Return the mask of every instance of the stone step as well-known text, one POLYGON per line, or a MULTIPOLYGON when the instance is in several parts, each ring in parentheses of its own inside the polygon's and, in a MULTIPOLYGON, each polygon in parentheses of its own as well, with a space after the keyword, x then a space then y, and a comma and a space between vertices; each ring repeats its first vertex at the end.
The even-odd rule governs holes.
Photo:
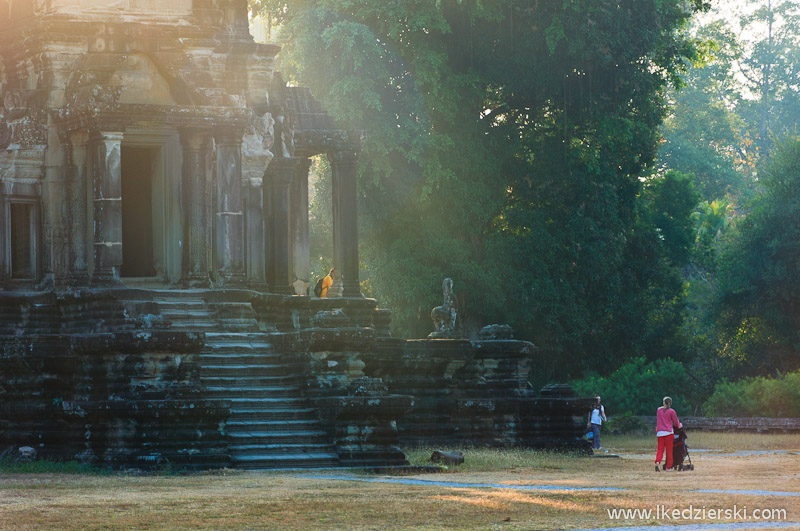
POLYGON ((213 338, 209 339, 207 333, 206 347, 209 351, 220 352, 234 352, 240 350, 244 351, 263 350, 273 350, 274 346, 270 343, 265 341, 254 341, 250 342, 244 341, 227 341, 218 340, 213 338))
POLYGON ((234 318, 219 318, 218 320, 219 324, 227 330, 251 330, 255 332, 259 330, 257 319, 250 317, 238 317, 234 318))
MULTIPOLYGON (((221 363, 217 365, 209 363, 204 363, 207 361, 211 362, 216 360, 201 357, 202 365, 202 370, 204 374, 223 373, 232 377, 240 373, 244 376, 251 375, 255 376, 265 374, 269 374, 284 375, 283 371, 288 368, 291 364, 273 363, 260 363, 244 364, 238 363, 239 359, 232 359, 227 363, 221 363)), ((229 361, 225 359, 217 361, 229 361)))
POLYGON ((219 387, 215 386, 206 386, 206 392, 210 399, 216 398, 245 399, 290 398, 300 396, 301 392, 298 386, 283 385, 281 386, 271 386, 239 387, 223 386, 219 387))
POLYGON ((155 299, 153 302, 155 303, 160 311, 171 310, 202 309, 208 309, 206 303, 201 299, 182 299, 178 300, 172 299, 155 299))
POLYGON ((183 331, 194 331, 205 332, 208 330, 217 328, 218 324, 215 319, 211 316, 205 319, 197 317, 193 318, 186 318, 164 315, 163 317, 171 323, 171 329, 183 331))
POLYGON ((314 468, 335 467, 339 465, 338 454, 331 452, 314 452, 288 453, 278 456, 269 454, 263 455, 232 455, 231 458, 232 463, 236 468, 252 470, 263 470, 293 468, 314 468))
POLYGON ((234 397, 227 399, 216 397, 209 397, 208 400, 229 400, 231 403, 231 408, 246 409, 262 409, 266 411, 270 411, 274 409, 288 410, 303 409, 310 407, 307 399, 299 397, 299 391, 295 397, 282 397, 254 398, 234 397))
POLYGON ((232 407, 228 423, 235 422, 283 423, 292 422, 319 422, 316 410, 310 407, 280 408, 254 408, 242 406, 243 407, 232 407))
MULTIPOLYGON (((220 320, 215 319, 208 321, 194 321, 178 319, 178 320, 172 322, 171 328, 178 331, 203 332, 207 334, 209 330, 219 330, 222 326, 219 321, 220 320)), ((240 331, 251 331, 257 329, 257 327, 250 323, 240 323, 232 324, 230 323, 223 326, 228 329, 240 331)), ((167 317, 165 318, 169 320, 171 318, 167 317)))
POLYGON ((229 443, 234 446, 244 444, 252 446, 259 445, 279 447, 283 447, 290 444, 295 445, 318 445, 331 446, 326 432, 320 430, 314 431, 261 432, 238 432, 228 430, 229 443))
POLYGON ((333 455, 337 455, 332 444, 324 442, 320 443, 287 443, 286 442, 273 444, 229 444, 229 450, 233 458, 235 456, 240 457, 258 455, 266 455, 279 457, 288 454, 301 454, 324 453, 330 452, 333 455))
POLYGON ((212 322, 215 320, 214 314, 210 310, 199 308, 201 309, 187 308, 182 309, 165 309, 160 311, 160 315, 166 318, 174 321, 179 320, 183 321, 190 320, 208 320, 212 322))
POLYGON ((177 289, 172 289, 162 290, 157 289, 153 290, 150 290, 153 300, 173 300, 177 299, 186 300, 199 300, 205 302, 204 297, 206 290, 197 290, 189 289, 185 290, 177 289))
POLYGON ((284 432, 282 431, 293 432, 294 430, 305 431, 313 431, 319 428, 320 422, 316 419, 284 420, 229 420, 227 423, 227 428, 229 432, 244 430, 272 432, 284 432))
POLYGON ((256 332, 233 332, 227 331, 223 332, 217 331, 211 331, 207 333, 207 340, 216 342, 221 341, 230 341, 251 342, 255 340, 257 342, 265 342, 265 334, 256 332))
POLYGON ((227 372, 221 371, 213 375, 207 374, 204 369, 201 375, 201 382, 208 388, 228 388, 232 386, 248 387, 265 389, 282 388, 290 388, 291 391, 299 390, 298 377, 293 374, 262 374, 258 375, 251 372, 246 376, 229 376, 227 372))
POLYGON ((251 303, 247 302, 225 302, 223 303, 211 303, 210 307, 222 316, 240 317, 245 316, 249 317, 255 315, 255 311, 251 303))
POLYGON ((293 367, 297 367, 298 363, 282 363, 279 356, 275 353, 269 352, 263 353, 254 353, 245 355, 228 353, 226 354, 201 354, 198 359, 202 367, 212 366, 213 367, 252 367, 256 369, 260 366, 267 368, 273 368, 284 367, 288 368, 293 367))

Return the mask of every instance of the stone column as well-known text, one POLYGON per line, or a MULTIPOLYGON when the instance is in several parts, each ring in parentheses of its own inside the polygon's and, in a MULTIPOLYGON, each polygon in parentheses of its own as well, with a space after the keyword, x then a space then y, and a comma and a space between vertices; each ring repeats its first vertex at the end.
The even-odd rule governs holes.
POLYGON ((268 291, 268 286, 266 280, 266 259, 264 225, 263 178, 244 179, 243 185, 244 189, 245 225, 247 267, 246 268, 247 284, 250 288, 260 291, 268 291))
POLYGON ((87 244, 88 234, 88 215, 89 211, 88 196, 89 163, 88 150, 89 135, 87 131, 81 131, 72 134, 70 140, 70 152, 68 169, 69 217, 69 267, 70 271, 69 284, 74 285, 84 285, 89 283, 89 265, 87 244))
POLYGON ((332 290, 344 297, 361 297, 358 275, 359 264, 358 251, 357 204, 357 147, 346 147, 328 154, 332 170, 333 227, 334 265, 338 274, 332 290))
POLYGON ((118 281, 122 262, 121 152, 122 132, 96 131, 91 138, 93 186, 94 217, 94 268, 92 282, 101 284, 118 281))
POLYGON ((265 204, 267 208, 267 232, 268 236, 267 245, 267 277, 271 291, 275 293, 289 294, 294 291, 291 285, 290 273, 289 226, 289 188, 295 173, 295 169, 299 159, 295 158, 275 158, 270 162, 265 175, 265 204))
POLYGON ((296 164, 294 177, 290 189, 290 249, 292 270, 289 277, 294 281, 295 293, 299 295, 308 295, 308 288, 310 284, 310 256, 309 221, 308 174, 311 163, 310 159, 302 159, 296 164))
POLYGON ((183 222, 182 255, 182 282, 188 286, 207 286, 209 282, 209 270, 207 245, 209 226, 206 211, 208 200, 206 165, 206 154, 211 145, 209 134, 205 131, 192 129, 181 129, 180 134, 183 155, 182 168, 182 200, 183 222))
POLYGON ((241 284, 244 280, 244 239, 243 228, 241 148, 242 142, 242 133, 239 129, 227 128, 220 131, 215 135, 217 164, 216 171, 215 236, 214 254, 218 281, 222 284, 241 284))

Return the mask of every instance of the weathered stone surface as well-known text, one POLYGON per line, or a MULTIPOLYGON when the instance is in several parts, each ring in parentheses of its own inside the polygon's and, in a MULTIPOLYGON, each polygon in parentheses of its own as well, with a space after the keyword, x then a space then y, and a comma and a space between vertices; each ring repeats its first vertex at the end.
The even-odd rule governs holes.
POLYGON ((432 309, 431 315, 434 325, 434 331, 427 336, 431 339, 451 339, 457 337, 456 329, 457 309, 457 299, 453 290, 453 281, 449 278, 445 278, 442 285, 443 295, 443 304, 432 309))
POLYGON ((548 384, 540 390, 540 396, 548 398, 570 398, 575 396, 575 392, 573 388, 566 384, 548 384))
POLYGON ((201 341, 199 337, 172 331, 132 331, 115 334, 31 335, 11 339, 7 337, 0 338, 0 370, 3 401, 0 410, 0 448, 25 442, 37 448, 40 457, 77 459, 83 461, 96 460, 105 465, 149 467, 159 463, 147 461, 146 457, 159 454, 161 461, 188 467, 203 468, 227 465, 229 461, 224 435, 218 427, 227 416, 227 405, 203 400, 200 392, 197 353, 201 341))
POLYGON ((474 343, 454 339, 457 307, 450 279, 445 280, 443 305, 434 310, 435 341, 403 341, 390 339, 391 312, 360 296, 356 197, 358 160, 363 132, 339 130, 307 88, 289 87, 273 69, 278 46, 255 44, 247 32, 247 1, 51 0, 47 2, 0 2, 0 258, 0 448, 30 446, 42 457, 70 458, 117 467, 151 468, 167 463, 192 468, 227 466, 250 468, 353 465, 382 466, 406 463, 397 437, 416 443, 465 441, 489 444, 570 444, 569 415, 581 408, 580 399, 534 399, 526 383, 535 347, 498 333, 474 343), (310 156, 325 154, 331 164, 333 264, 340 274, 325 300, 309 296, 308 173, 310 156))
POLYGON ((414 406, 410 413, 398 420, 401 444, 414 446, 473 444, 493 446, 520 446, 575 449, 588 452, 588 444, 582 439, 586 415, 591 405, 591 399, 559 397, 537 397, 528 384, 528 377, 534 361, 536 349, 531 343, 511 340, 481 341, 471 342, 464 340, 424 340, 408 341, 378 338, 371 352, 365 356, 365 375, 383 378, 391 393, 414 396, 414 406))
POLYGON ((465 460, 462 452, 458 451, 454 452, 443 451, 439 450, 435 450, 430 457, 429 461, 433 463, 454 464, 463 464, 465 460))
POLYGON ((508 340, 513 339, 513 330, 510 325, 493 324, 482 327, 478 334, 479 339, 484 340, 495 340, 506 339, 508 340))

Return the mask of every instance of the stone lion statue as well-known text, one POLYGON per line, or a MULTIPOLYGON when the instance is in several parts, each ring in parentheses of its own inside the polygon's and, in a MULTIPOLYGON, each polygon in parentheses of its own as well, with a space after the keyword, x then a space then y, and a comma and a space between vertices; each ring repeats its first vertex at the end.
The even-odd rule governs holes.
POLYGON ((457 299, 453 291, 453 281, 449 278, 445 278, 442 285, 443 293, 443 305, 432 308, 431 315, 434 325, 434 332, 428 335, 428 338, 455 338, 456 334, 455 330, 457 313, 457 299))

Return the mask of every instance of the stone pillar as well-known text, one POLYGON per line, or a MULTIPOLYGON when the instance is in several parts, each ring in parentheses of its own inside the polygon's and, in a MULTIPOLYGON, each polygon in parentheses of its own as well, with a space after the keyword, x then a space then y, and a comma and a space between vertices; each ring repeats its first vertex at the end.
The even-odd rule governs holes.
POLYGON ((270 289, 273 293, 289 294, 295 291, 291 285, 290 273, 289 226, 289 188, 295 173, 295 169, 299 158, 274 158, 268 166, 265 176, 266 183, 265 190, 265 205, 267 209, 267 277, 270 289))
POLYGON ((293 281, 296 295, 308 295, 308 288, 310 284, 310 256, 309 221, 308 174, 311 163, 310 159, 302 159, 296 164, 294 177, 290 189, 290 249, 292 270, 289 275, 293 281))
POLYGON ((208 199, 206 167, 206 154, 211 145, 209 133, 201 130, 183 129, 180 133, 183 157, 182 166, 182 201, 183 223, 182 254, 182 282, 188 286, 207 286, 209 282, 209 271, 207 243, 208 239, 209 225, 206 210, 208 199))
POLYGON ((261 291, 269 291, 266 279, 266 258, 264 224, 263 179, 259 178, 244 179, 243 185, 244 189, 245 224, 247 267, 246 266, 247 285, 253 289, 261 291))
POLYGON ((70 138, 68 176, 69 210, 68 214, 70 222, 69 229, 69 266, 70 272, 69 281, 70 285, 84 285, 89 283, 89 257, 87 245, 89 228, 88 223, 89 208, 88 199, 89 162, 88 151, 89 136, 88 131, 80 131, 72 134, 70 138))
POLYGON ((217 164, 216 169, 215 236, 214 253, 217 281, 222 284, 241 284, 244 280, 244 237, 243 228, 241 148, 242 142, 242 133, 239 129, 225 128, 215 135, 217 164))
POLYGON ((357 158, 358 152, 356 147, 346 147, 328 154, 332 170, 332 187, 334 266, 337 272, 335 282, 331 289, 334 293, 346 297, 361 297, 358 275, 359 264, 358 251, 357 204, 357 158))
POLYGON ((123 132, 96 131, 91 137, 92 162, 94 221, 93 239, 94 253, 94 268, 92 282, 97 283, 110 283, 119 280, 120 270, 122 263, 122 227, 121 182, 121 144, 123 132))

